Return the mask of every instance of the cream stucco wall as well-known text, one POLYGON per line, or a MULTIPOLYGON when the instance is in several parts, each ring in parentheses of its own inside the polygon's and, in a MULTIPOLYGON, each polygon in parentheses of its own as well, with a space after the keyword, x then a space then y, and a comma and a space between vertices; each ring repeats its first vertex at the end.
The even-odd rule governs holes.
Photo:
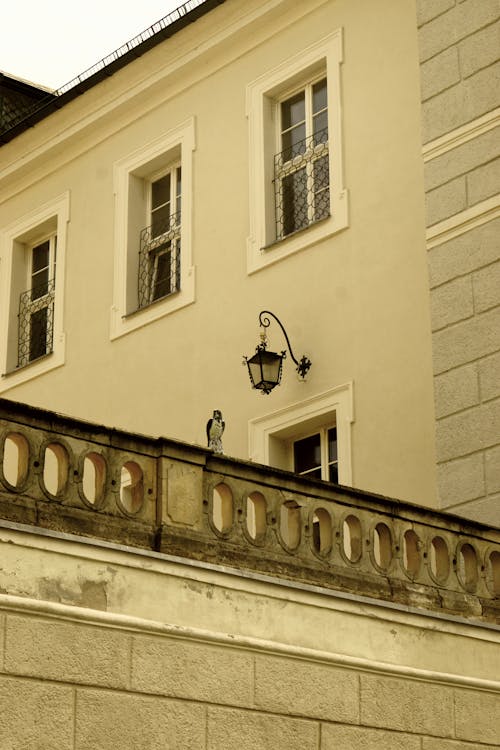
MULTIPOLYGON (((424 504, 436 503, 430 319, 425 250, 418 57, 414 2, 409 0, 310 0, 304 3, 270 0, 230 0, 12 141, 0 150, 0 230, 46 201, 69 191, 64 315, 65 365, 11 388, 14 376, 2 378, 3 396, 72 415, 149 434, 161 434, 204 445, 205 422, 215 408, 222 409, 227 425, 223 443, 226 454, 248 458, 248 421, 308 399, 348 382, 353 382, 353 421, 351 429, 352 485, 424 504), (251 276, 246 271, 246 244, 249 231, 249 147, 245 97, 248 84, 337 29, 343 32, 340 99, 343 136, 344 183, 349 195, 349 227, 251 276), (113 295, 113 255, 116 240, 114 182, 116 163, 189 118, 194 118, 192 249, 195 272, 195 303, 110 341, 110 324, 113 295), (265 398, 251 391, 240 355, 252 353, 257 341, 257 314, 264 307, 281 317, 299 357, 304 350, 314 362, 306 384, 298 382, 288 359, 281 387, 265 398)), ((284 345, 276 327, 271 327, 271 345, 280 350, 284 345)))

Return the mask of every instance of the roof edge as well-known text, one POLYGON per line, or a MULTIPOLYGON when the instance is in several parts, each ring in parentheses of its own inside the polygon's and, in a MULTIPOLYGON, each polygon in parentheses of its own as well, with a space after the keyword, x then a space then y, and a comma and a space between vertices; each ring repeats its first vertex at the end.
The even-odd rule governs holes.
POLYGON ((208 13, 216 7, 223 4, 226 0, 187 0, 184 4, 175 9, 158 21, 70 81, 52 92, 47 91, 47 97, 38 102, 28 113, 0 134, 0 147, 62 107, 150 50, 208 13))

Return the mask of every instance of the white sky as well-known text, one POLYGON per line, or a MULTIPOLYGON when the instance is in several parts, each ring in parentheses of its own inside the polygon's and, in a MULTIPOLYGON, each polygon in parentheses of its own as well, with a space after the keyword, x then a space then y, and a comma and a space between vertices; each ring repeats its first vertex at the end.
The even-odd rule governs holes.
POLYGON ((42 85, 53 88, 61 86, 182 4, 185 0, 3 0, 0 25, 0 70, 42 85))

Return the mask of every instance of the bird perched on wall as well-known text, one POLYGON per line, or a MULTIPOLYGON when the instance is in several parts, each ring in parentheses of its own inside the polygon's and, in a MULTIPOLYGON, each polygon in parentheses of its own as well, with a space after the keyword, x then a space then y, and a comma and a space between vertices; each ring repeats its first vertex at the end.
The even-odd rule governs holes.
POLYGON ((214 410, 212 418, 208 420, 206 427, 208 446, 214 453, 222 454, 223 452, 221 439, 225 428, 225 423, 222 418, 222 414, 220 410, 214 410))

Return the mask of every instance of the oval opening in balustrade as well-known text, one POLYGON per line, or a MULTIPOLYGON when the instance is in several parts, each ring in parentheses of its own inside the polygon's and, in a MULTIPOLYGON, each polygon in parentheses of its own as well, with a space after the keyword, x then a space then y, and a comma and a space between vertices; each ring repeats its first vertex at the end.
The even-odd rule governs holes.
POLYGON ((450 563, 448 549, 446 543, 442 537, 437 536, 432 539, 430 547, 430 568, 433 575, 438 582, 443 582, 448 578, 450 567, 450 563))
POLYGON ((462 585, 466 590, 471 591, 475 589, 478 581, 478 564, 476 552, 471 544, 465 543, 460 546, 457 555, 457 572, 459 580, 462 585))
POLYGON ((69 463, 68 454, 64 446, 58 443, 51 443, 45 447, 43 463, 43 481, 47 492, 54 496, 59 495, 64 489, 67 484, 69 463))
POLYGON ((491 590, 495 596, 500 596, 500 553, 494 550, 489 557, 490 571, 489 569, 490 586, 491 590))
POLYGON ((392 558, 392 551, 391 534, 387 525, 383 523, 378 523, 375 527, 373 534, 373 553, 376 564, 382 569, 386 570, 389 566, 392 558))
POLYGON ((83 468, 82 487, 84 496, 88 502, 94 505, 100 501, 103 497, 106 478, 106 464, 103 457, 99 454, 94 452, 90 452, 84 456, 83 468))
POLYGON ((5 437, 3 452, 3 475, 7 482, 13 487, 19 487, 24 483, 27 477, 29 464, 29 445, 27 439, 22 435, 18 433, 10 433, 5 437))
POLYGON ((220 483, 213 488, 212 513, 212 520, 214 527, 221 533, 226 533, 230 531, 233 524, 234 512, 233 497, 231 489, 225 483, 220 483))
POLYGON ((332 543, 332 524, 331 517, 327 510, 319 508, 314 511, 312 520, 313 524, 312 535, 313 546, 315 551, 320 554, 326 554, 330 551, 332 543))
POLYGON ((404 535, 403 540, 403 560, 405 569, 408 575, 415 576, 418 574, 421 564, 420 547, 419 539, 416 533, 412 530, 407 530, 404 535))
POLYGON ((300 507, 293 499, 282 503, 280 510, 280 534, 283 541, 286 546, 291 549, 295 549, 299 545, 301 536, 300 515, 300 507))
POLYGON ((344 520, 342 526, 342 540, 343 550, 346 557, 350 562, 356 562, 360 559, 362 551, 362 539, 361 524, 358 518, 353 515, 348 515, 344 520))
POLYGON ((125 511, 131 514, 136 514, 142 507, 144 498, 143 477, 143 473, 141 468, 137 463, 130 461, 126 461, 121 468, 120 481, 120 500, 125 511))
POLYGON ((256 491, 251 493, 247 496, 246 519, 247 530, 250 537, 255 540, 261 540, 265 536, 267 527, 266 518, 267 507, 265 498, 261 493, 256 491))

